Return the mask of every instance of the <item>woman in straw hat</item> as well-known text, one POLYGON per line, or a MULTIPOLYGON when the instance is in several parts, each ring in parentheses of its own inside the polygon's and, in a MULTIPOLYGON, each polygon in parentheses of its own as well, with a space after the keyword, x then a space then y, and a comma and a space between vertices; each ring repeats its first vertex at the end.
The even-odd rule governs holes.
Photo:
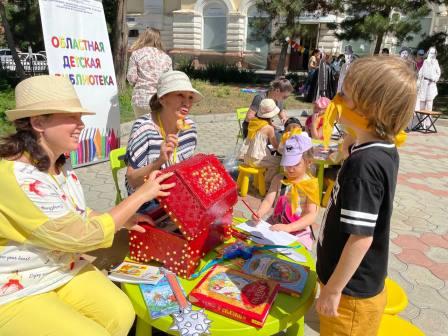
POLYGON ((149 102, 151 97, 155 94, 158 80, 161 74, 172 69, 172 60, 164 51, 161 40, 160 31, 154 28, 149 28, 142 32, 130 49, 132 53, 129 62, 127 77, 130 84, 134 87, 132 95, 132 104, 136 118, 151 112, 149 102))
MULTIPOLYGON (((126 184, 129 195, 133 193, 144 181, 144 177, 148 175, 155 170, 161 169, 189 158, 193 156, 197 143, 197 136, 196 127, 192 120, 188 118, 189 111, 194 103, 202 99, 202 95, 193 88, 187 75, 179 71, 168 71, 161 75, 157 88, 157 92, 150 100, 151 114, 143 116, 136 120, 132 128, 127 148, 126 161, 128 166, 126 176, 126 184)), ((139 211, 146 212, 156 205, 155 201, 143 206, 139 211)))
MULTIPOLYGON (((141 231, 145 229, 135 224, 137 219, 135 212, 145 201, 167 194, 172 185, 161 184, 170 174, 157 176, 157 171, 133 195, 106 213, 95 212, 86 206, 82 189, 76 174, 66 163, 64 153, 77 149, 80 132, 85 127, 80 116, 94 114, 82 108, 73 87, 67 78, 52 76, 39 76, 24 80, 16 88, 16 109, 5 112, 7 116, 14 124, 17 132, 0 140, 0 245, 0 332, 1 336, 14 335, 127 335, 134 318, 133 308, 126 296, 99 271, 81 258, 80 253, 110 246, 116 231, 124 228, 141 231)), ((139 220, 150 221, 140 215, 139 220)))
POLYGON ((268 185, 278 170, 280 162, 280 157, 273 155, 268 147, 269 143, 276 151, 278 148, 278 142, 272 120, 273 117, 279 114, 280 110, 273 99, 266 98, 261 101, 256 117, 249 120, 248 135, 241 149, 240 154, 246 164, 253 167, 261 167, 266 168, 265 178, 268 185))

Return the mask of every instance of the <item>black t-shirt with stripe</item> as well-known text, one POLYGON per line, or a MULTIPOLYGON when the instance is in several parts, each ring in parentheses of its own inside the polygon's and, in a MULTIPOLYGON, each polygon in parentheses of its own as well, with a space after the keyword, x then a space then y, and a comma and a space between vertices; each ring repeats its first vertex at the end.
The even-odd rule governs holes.
POLYGON ((355 273, 343 290, 344 294, 356 297, 365 298, 374 296, 382 291, 387 273, 390 225, 399 163, 399 156, 394 144, 382 142, 371 142, 357 146, 353 146, 349 156, 340 169, 320 230, 317 249, 317 271, 320 281, 326 284, 334 271, 346 242, 351 234, 356 235, 373 236, 373 242, 355 273))

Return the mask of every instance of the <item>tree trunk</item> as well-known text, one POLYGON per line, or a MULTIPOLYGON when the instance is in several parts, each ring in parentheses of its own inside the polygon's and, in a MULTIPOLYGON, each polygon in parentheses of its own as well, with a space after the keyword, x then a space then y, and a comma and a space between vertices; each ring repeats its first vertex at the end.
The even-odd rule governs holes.
POLYGON ((384 36, 384 32, 380 32, 377 36, 376 43, 374 51, 374 54, 379 54, 381 47, 382 41, 384 36))
POLYGON ((276 72, 275 78, 277 78, 283 75, 284 69, 287 53, 288 46, 288 42, 284 42, 282 45, 282 49, 281 50, 277 67, 276 72))
POLYGON ((7 19, 6 13, 3 1, 0 0, 0 16, 2 20, 3 25, 9 49, 10 49, 15 65, 16 66, 15 71, 18 77, 22 80, 28 77, 26 75, 22 64, 19 58, 12 33, 10 29, 9 23, 7 19))
POLYGON ((119 92, 125 88, 126 84, 127 56, 128 32, 126 18, 127 0, 117 0, 117 6, 116 19, 113 28, 113 57, 116 76, 117 84, 119 92))

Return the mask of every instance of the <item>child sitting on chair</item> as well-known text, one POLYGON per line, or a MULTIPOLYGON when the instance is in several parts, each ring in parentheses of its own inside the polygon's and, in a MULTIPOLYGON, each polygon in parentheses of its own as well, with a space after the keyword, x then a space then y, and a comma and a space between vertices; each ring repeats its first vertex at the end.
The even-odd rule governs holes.
POLYGON ((302 125, 299 119, 295 117, 291 117, 289 118, 288 118, 284 125, 285 129, 285 133, 288 132, 290 132, 295 129, 299 129, 302 130, 302 125))
POLYGON ((305 129, 308 134, 314 139, 318 139, 319 140, 323 139, 323 117, 326 110, 331 100, 325 97, 321 97, 315 101, 313 115, 308 117, 305 124, 305 129))
POLYGON ((267 99, 262 100, 255 118, 252 118, 249 122, 248 131, 248 135, 243 144, 240 152, 240 156, 244 161, 244 163, 252 167, 261 167, 266 168, 265 178, 268 185, 279 169, 280 157, 273 155, 267 144, 272 145, 272 149, 277 150, 278 146, 278 142, 275 134, 275 130, 271 119, 279 113, 280 111, 273 99, 267 99))
POLYGON ((312 156, 312 146, 311 139, 305 134, 292 136, 286 142, 281 162, 286 176, 278 175, 275 177, 267 194, 252 219, 257 221, 263 218, 270 210, 274 204, 274 211, 272 216, 268 220, 272 225, 271 230, 288 232, 297 236, 297 240, 301 242, 308 250, 312 250, 313 237, 311 226, 315 221, 318 213, 319 195, 317 178, 310 176, 307 172, 311 164, 312 156))

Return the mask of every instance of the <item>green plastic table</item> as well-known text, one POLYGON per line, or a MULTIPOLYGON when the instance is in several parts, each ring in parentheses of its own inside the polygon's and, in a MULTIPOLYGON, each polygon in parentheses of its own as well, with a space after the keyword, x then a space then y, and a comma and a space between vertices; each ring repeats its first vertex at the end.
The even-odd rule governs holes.
POLYGON ((313 163, 317 166, 317 174, 319 189, 320 200, 322 200, 323 191, 324 179, 324 169, 327 167, 340 165, 340 163, 336 163, 332 161, 329 159, 326 160, 322 159, 313 159, 313 163))
MULTIPOLYGON (((209 318, 212 321, 210 330, 211 335, 222 336, 226 336, 273 335, 285 329, 287 336, 304 335, 304 316, 313 303, 316 292, 316 284, 317 276, 315 270, 315 263, 309 252, 302 246, 296 249, 306 257, 306 262, 301 264, 308 266, 311 270, 304 290, 301 297, 295 297, 282 293, 278 294, 263 327, 259 329, 212 312, 206 311, 209 318)), ((151 319, 138 285, 122 283, 122 290, 128 295, 134 307, 137 317, 136 336, 152 336, 152 326, 171 335, 178 335, 177 331, 168 330, 172 324, 172 316, 167 316, 153 320, 151 319)), ((179 278, 182 286, 187 294, 192 290, 202 277, 202 276, 194 280, 187 280, 179 278)), ((209 260, 217 254, 210 252, 201 262, 201 267, 209 260)), ((194 309, 200 309, 194 306, 194 309)), ((280 254, 279 257, 283 258, 280 254)))

